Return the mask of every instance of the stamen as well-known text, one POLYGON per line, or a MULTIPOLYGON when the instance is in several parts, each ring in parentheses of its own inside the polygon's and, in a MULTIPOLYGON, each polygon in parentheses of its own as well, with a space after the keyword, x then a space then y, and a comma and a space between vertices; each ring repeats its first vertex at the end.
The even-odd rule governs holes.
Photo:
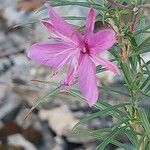
POLYGON ((86 47, 84 47, 82 51, 84 53, 86 53, 86 47))

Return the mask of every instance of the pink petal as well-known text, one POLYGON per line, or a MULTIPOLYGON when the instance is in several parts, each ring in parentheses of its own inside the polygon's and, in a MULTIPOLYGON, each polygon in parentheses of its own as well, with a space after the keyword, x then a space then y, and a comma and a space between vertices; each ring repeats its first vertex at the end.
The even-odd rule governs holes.
POLYGON ((81 32, 79 32, 75 29, 62 18, 59 15, 50 5, 46 4, 46 6, 48 9, 48 13, 50 17, 50 20, 52 24, 59 33, 69 38, 77 44, 80 42, 81 42, 82 36, 80 33, 81 32))
POLYGON ((87 20, 86 26, 85 39, 88 40, 88 38, 90 35, 91 34, 92 34, 94 29, 95 19, 96 17, 95 12, 93 8, 91 8, 88 15, 87 20))
POLYGON ((95 34, 91 35, 89 39, 88 43, 90 50, 91 53, 100 52, 108 49, 112 47, 115 42, 116 42, 115 33, 112 29, 104 29, 100 31, 95 34))
POLYGON ((54 33, 57 39, 61 39, 63 41, 67 43, 72 43, 70 44, 74 43, 75 45, 77 44, 73 41, 71 41, 73 40, 58 32, 58 31, 50 22, 46 21, 42 21, 42 23, 50 32, 54 33))
POLYGON ((58 44, 35 44, 28 49, 27 53, 28 57, 37 62, 50 67, 57 68, 61 67, 62 66, 66 63, 73 53, 73 51, 72 47, 71 47, 66 44, 60 43, 56 43, 58 44))
POLYGON ((113 71, 115 73, 120 74, 120 71, 117 66, 112 63, 109 61, 98 56, 92 55, 91 55, 94 61, 98 62, 98 63, 107 69, 113 71))
POLYGON ((68 67, 67 74, 66 79, 65 77, 64 84, 66 86, 70 86, 73 82, 75 75, 75 69, 72 65, 71 62, 68 67))
POLYGON ((93 106, 96 102, 98 98, 98 91, 96 81, 96 68, 94 64, 90 58, 89 58, 88 54, 83 54, 81 62, 79 68, 79 85, 81 92, 85 97, 86 98, 89 105, 89 106, 93 106))

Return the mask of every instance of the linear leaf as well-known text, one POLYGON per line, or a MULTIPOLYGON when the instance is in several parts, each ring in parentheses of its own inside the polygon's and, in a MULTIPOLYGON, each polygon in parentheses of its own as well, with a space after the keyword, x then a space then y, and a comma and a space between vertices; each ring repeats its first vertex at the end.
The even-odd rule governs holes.
MULTIPOLYGON (((98 102, 93 106, 96 108, 100 110, 102 110, 112 106, 112 105, 109 104, 104 102, 105 101, 100 101, 102 102, 98 102)), ((78 98, 80 98, 80 99, 85 101, 85 98, 81 95, 79 91, 75 89, 72 89, 68 90, 69 93, 74 96, 78 98)), ((122 115, 119 115, 123 113, 123 112, 118 109, 113 108, 116 110, 114 112, 114 110, 110 112, 107 113, 110 114, 110 115, 115 117, 119 119, 122 119, 122 115)))
MULTIPOLYGON (((94 131, 85 131, 82 129, 77 129, 72 132, 74 132, 81 135, 86 136, 84 135, 89 136, 90 136, 100 140, 104 140, 106 138, 106 134, 112 130, 110 128, 106 129, 108 128, 105 129, 102 129, 96 131, 97 130, 94 131), (100 133, 98 134, 97 135, 97 131, 100 133), (104 133, 103 131, 104 130, 104 133)), ((124 149, 125 150, 130 150, 130 147, 129 146, 122 143, 116 140, 112 139, 110 142, 110 143, 115 145, 119 147, 124 149)))
POLYGON ((125 104, 120 104, 113 106, 107 107, 109 108, 104 109, 101 111, 99 111, 95 113, 93 113, 82 119, 74 126, 75 129, 78 125, 83 124, 88 121, 92 119, 96 118, 108 113, 109 112, 114 111, 119 108, 123 107, 127 105, 130 105, 130 103, 123 103, 125 104))
POLYGON ((114 137, 118 134, 124 132, 124 130, 128 127, 126 126, 122 127, 120 127, 119 129, 119 127, 114 129, 107 137, 101 144, 97 146, 96 150, 104 150, 105 147, 110 143, 111 143, 111 142, 113 138, 114 137))
POLYGON ((128 129, 125 130, 125 133, 134 146, 136 147, 137 143, 137 135, 131 127, 130 126, 130 130, 128 129))
POLYGON ((150 25, 147 26, 139 30, 135 31, 134 35, 136 36, 137 35, 143 33, 147 33, 147 29, 148 31, 150 29, 150 25))
POLYGON ((150 76, 148 76, 143 83, 140 88, 141 90, 148 84, 149 86, 150 76))
MULTIPOLYGON (((83 2, 73 1, 69 1, 65 0, 67 1, 62 0, 55 2, 57 1, 50 0, 46 0, 49 2, 50 2, 51 5, 55 7, 58 6, 65 6, 72 5, 86 7, 91 7, 91 3, 89 2, 83 2)), ((96 9, 100 9, 101 11, 105 11, 106 10, 103 6, 99 4, 93 3, 92 6, 96 9)))
POLYGON ((26 119, 31 112, 38 106, 42 103, 46 101, 49 97, 53 95, 59 91, 60 86, 57 87, 51 91, 48 92, 44 94, 40 97, 39 97, 35 103, 26 115, 25 118, 26 119))
POLYGON ((75 128, 77 129, 71 130, 74 132, 82 135, 86 135, 91 136, 97 139, 105 139, 105 138, 110 131, 111 133, 111 128, 107 128, 95 130, 90 131, 88 130, 89 131, 78 128, 75 128))
POLYGON ((67 16, 63 17, 65 20, 86 20, 86 17, 78 16, 67 16))
MULTIPOLYGON (((125 113, 120 110, 115 108, 113 108, 115 109, 107 113, 110 114, 112 116, 113 116, 121 120, 122 118, 123 117, 127 115, 123 114, 125 113)), ((102 102, 97 102, 95 106, 97 109, 102 110, 113 106, 109 104, 104 101, 100 101, 102 102)))
POLYGON ((116 88, 112 87, 101 86, 100 89, 102 89, 108 92, 111 92, 123 95, 129 97, 131 96, 127 93, 121 91, 116 88))
POLYGON ((141 123, 145 130, 149 138, 150 138, 150 123, 147 117, 146 112, 142 109, 140 109, 139 112, 141 123))

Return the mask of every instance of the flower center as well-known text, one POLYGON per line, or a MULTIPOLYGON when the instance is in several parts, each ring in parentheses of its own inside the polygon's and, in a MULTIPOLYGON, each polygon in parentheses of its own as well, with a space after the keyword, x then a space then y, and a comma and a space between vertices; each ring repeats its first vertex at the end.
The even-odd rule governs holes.
POLYGON ((85 42, 85 44, 82 50, 82 53, 85 53, 83 54, 88 53, 89 55, 89 49, 87 44, 85 42))

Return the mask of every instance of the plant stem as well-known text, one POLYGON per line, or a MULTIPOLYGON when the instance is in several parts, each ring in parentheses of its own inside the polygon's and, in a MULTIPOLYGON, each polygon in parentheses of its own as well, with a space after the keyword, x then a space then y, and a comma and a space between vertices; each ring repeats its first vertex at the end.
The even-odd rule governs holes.
MULTIPOLYGON (((138 108, 137 97, 137 91, 134 87, 130 85, 132 83, 130 83, 126 80, 125 80, 127 85, 131 96, 131 105, 132 103, 131 110, 132 108, 131 114, 132 120, 131 125, 136 133, 140 133, 144 130, 143 129, 139 122, 138 108)), ((130 49, 129 43, 128 39, 127 39, 123 36, 121 36, 119 39, 118 43, 120 44, 122 48, 121 49, 120 58, 122 62, 123 65, 126 66, 127 66, 127 72, 130 74, 125 74, 124 72, 124 75, 125 79, 128 79, 128 76, 130 76, 131 81, 134 81, 135 76, 132 70, 129 59, 129 54, 128 56, 130 49)), ((144 150, 145 144, 144 140, 140 139, 144 137, 141 137, 143 136, 137 135, 137 140, 142 142, 141 143, 139 149, 140 150, 144 150)), ((119 33, 119 35, 123 35, 120 33, 119 33)))

